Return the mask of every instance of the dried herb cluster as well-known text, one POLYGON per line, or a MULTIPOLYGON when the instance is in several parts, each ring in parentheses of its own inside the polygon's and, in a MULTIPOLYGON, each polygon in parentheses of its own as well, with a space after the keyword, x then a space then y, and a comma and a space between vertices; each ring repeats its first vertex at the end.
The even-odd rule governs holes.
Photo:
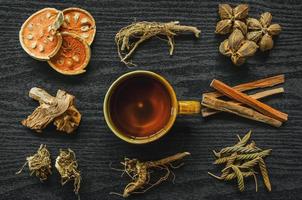
POLYGON ((67 75, 74 75, 84 73, 90 59, 90 48, 89 46, 93 41, 96 31, 95 21, 91 15, 91 14, 84 10, 79 8, 69 8, 62 11, 52 8, 45 8, 38 11, 29 17, 22 26, 19 35, 19 39, 22 47, 31 57, 43 61, 48 61, 49 65, 58 72, 67 75))
POLYGON ((25 166, 28 164, 28 167, 31 175, 35 174, 35 176, 39 178, 41 182, 45 181, 51 173, 51 162, 50 153, 47 148, 46 145, 42 144, 41 144, 39 148, 35 154, 26 158, 26 162, 25 163, 22 167, 16 174, 20 174, 25 166))
MULTIPOLYGON (((60 154, 56 159, 55 166, 59 173, 61 177, 61 183, 63 187, 68 181, 74 180, 74 192, 78 195, 80 187, 81 179, 81 174, 78 169, 78 165, 75 154, 70 148, 66 150, 60 150, 60 154)), ((35 174, 40 180, 42 182, 48 179, 48 176, 52 174, 51 169, 52 169, 51 164, 51 160, 50 153, 45 145, 41 144, 36 154, 33 155, 26 158, 27 161, 25 163, 22 167, 16 174, 20 174, 25 166, 28 165, 30 171, 30 175, 35 174)))
POLYGON ((167 37, 170 48, 169 52, 172 56, 174 49, 175 44, 174 41, 174 36, 182 32, 192 32, 198 39, 200 32, 200 30, 192 26, 188 26, 180 25, 178 21, 171 22, 167 23, 153 22, 141 21, 143 22, 136 22, 130 25, 123 28, 116 34, 115 38, 115 42, 117 46, 118 50, 118 54, 122 62, 128 66, 134 65, 129 59, 140 44, 149 39, 156 36, 160 37, 164 36, 167 37))
POLYGON ((231 33, 229 37, 221 43, 219 49, 220 53, 226 56, 231 57, 232 62, 236 65, 241 65, 245 62, 247 58, 254 55, 258 48, 262 51, 266 51, 273 48, 273 43, 272 36, 277 35, 281 32, 281 26, 278 24, 271 24, 272 18, 272 14, 268 12, 262 13, 259 20, 252 18, 248 18, 248 14, 249 8, 247 4, 241 4, 233 8, 228 4, 219 4, 219 15, 221 19, 217 24, 215 33, 224 35, 231 33))
POLYGON ((237 178, 238 187, 241 192, 245 190, 244 178, 250 177, 254 177, 256 187, 256 191, 258 191, 257 176, 256 178, 257 173, 255 169, 258 165, 265 185, 268 191, 271 191, 271 185, 266 165, 263 159, 270 154, 272 150, 271 149, 263 150, 257 147, 254 141, 248 143, 250 139, 251 135, 251 130, 242 138, 238 137, 239 141, 235 145, 230 147, 226 147, 220 150, 219 152, 213 151, 217 159, 213 164, 225 164, 225 168, 220 172, 222 172, 220 176, 217 176, 209 172, 208 173, 212 176, 220 180, 229 181, 237 178))
POLYGON ((75 97, 71 95, 64 91, 60 90, 57 91, 56 97, 50 96, 44 89, 34 87, 30 90, 29 95, 32 98, 38 101, 40 104, 33 112, 32 114, 27 117, 27 119, 23 120, 22 124, 27 127, 38 132, 42 132, 42 131, 48 124, 53 123, 57 128, 57 130, 68 133, 72 133, 78 127, 81 120, 81 115, 74 105, 74 101, 75 97))
MULTIPOLYGON (((172 165, 173 162, 178 161, 191 154, 188 152, 184 152, 180 153, 155 161, 149 161, 143 162, 136 159, 131 159, 125 158, 124 162, 120 162, 124 166, 123 173, 125 173, 133 180, 125 188, 123 194, 112 192, 110 193, 113 194, 119 195, 125 198, 132 194, 139 193, 143 193, 155 186, 165 181, 172 175, 174 180, 175 176, 173 172, 172 172, 170 168, 177 168, 183 165, 181 164, 176 167, 172 165), (151 178, 151 174, 152 170, 164 170, 166 173, 162 176, 154 183, 150 183, 151 178)), ((155 176, 153 172, 152 176, 155 176)))

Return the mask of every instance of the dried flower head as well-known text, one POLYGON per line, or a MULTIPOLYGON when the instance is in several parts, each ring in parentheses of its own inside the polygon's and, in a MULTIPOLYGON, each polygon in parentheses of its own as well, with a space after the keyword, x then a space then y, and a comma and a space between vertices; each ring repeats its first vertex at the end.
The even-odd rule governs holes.
POLYGON ((219 15, 221 19, 217 24, 216 27, 216 31, 214 31, 218 34, 227 34, 231 32, 236 28, 242 31, 243 35, 247 33, 247 27, 244 21, 245 19, 248 15, 249 8, 247 4, 241 4, 233 8, 228 4, 219 4, 219 15))
POLYGON ((253 41, 245 40, 244 36, 240 30, 236 29, 235 29, 229 37, 229 38, 223 41, 220 45, 219 50, 223 55, 231 57, 232 62, 236 65, 240 65, 244 63, 247 57, 253 56, 256 51, 257 51, 258 45, 254 42, 253 41))
POLYGON ((73 180, 74 180, 74 191, 77 195, 79 192, 81 180, 81 175, 79 170, 78 169, 78 163, 77 163, 75 154, 71 149, 63 150, 61 148, 59 156, 56 159, 56 161, 55 166, 61 176, 61 184, 63 185, 67 183, 68 181, 73 180))
POLYGON ((278 24, 271 24, 272 18, 272 17, 271 13, 267 12, 266 12, 262 14, 259 20, 254 18, 251 18, 247 19, 247 25, 250 32, 247 33, 247 39, 256 42, 259 46, 261 51, 264 51, 269 50, 273 48, 273 43, 272 36, 277 35, 281 32, 281 26, 278 24))
POLYGON ((22 167, 16 174, 20 174, 25 166, 28 164, 29 170, 31 175, 35 174, 40 180, 42 182, 46 180, 51 173, 51 163, 50 154, 48 150, 44 144, 41 144, 36 154, 33 155, 26 158, 27 161, 25 163, 22 167))

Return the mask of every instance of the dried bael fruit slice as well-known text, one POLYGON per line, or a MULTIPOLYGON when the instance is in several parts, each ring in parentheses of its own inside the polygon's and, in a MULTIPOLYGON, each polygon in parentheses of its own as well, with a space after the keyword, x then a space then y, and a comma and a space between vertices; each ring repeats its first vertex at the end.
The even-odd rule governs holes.
POLYGON ((74 33, 81 37, 85 39, 88 44, 91 45, 94 39, 96 31, 96 26, 95 21, 91 14, 85 10, 78 8, 68 8, 64 10, 63 9, 64 18, 64 22, 61 28, 61 31, 74 33))
POLYGON ((85 72, 87 70, 84 70, 88 63, 90 59, 90 55, 91 55, 89 46, 85 40, 79 36, 75 34, 66 32, 62 32, 61 35, 62 35, 63 41, 60 49, 57 54, 48 61, 49 65, 58 72, 67 75, 75 75, 80 74, 85 72))
POLYGON ((56 54, 60 48, 62 42, 62 38, 59 32, 57 31, 63 23, 64 17, 62 12, 57 10, 53 8, 45 8, 30 16, 23 24, 19 33, 19 38, 22 48, 32 57, 39 60, 48 60, 56 54))

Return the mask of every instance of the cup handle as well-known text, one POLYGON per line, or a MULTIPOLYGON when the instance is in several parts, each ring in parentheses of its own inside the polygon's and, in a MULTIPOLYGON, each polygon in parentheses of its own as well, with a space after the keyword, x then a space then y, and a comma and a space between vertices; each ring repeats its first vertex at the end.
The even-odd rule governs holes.
POLYGON ((200 114, 201 112, 201 103, 198 101, 179 101, 178 104, 178 114, 188 115, 195 114, 200 114))

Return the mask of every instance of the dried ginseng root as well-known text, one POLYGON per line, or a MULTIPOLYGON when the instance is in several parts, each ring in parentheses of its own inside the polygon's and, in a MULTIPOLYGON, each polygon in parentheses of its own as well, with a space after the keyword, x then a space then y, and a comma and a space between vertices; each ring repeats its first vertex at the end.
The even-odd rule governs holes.
POLYGON ((40 105, 34 110, 32 114, 27 117, 27 119, 23 120, 22 124, 27 127, 38 132, 42 132, 45 127, 52 122, 57 128, 57 130, 62 131, 68 133, 72 133, 78 127, 81 120, 81 115, 74 105, 74 99, 75 97, 71 95, 64 91, 60 90, 57 91, 56 97, 49 95, 45 90, 35 87, 30 90, 29 95, 32 98, 39 101, 40 105))
POLYGON ((16 174, 20 174, 26 165, 28 164, 28 166, 30 173, 31 177, 34 174, 39 178, 41 182, 45 181, 51 173, 51 163, 50 154, 48 150, 44 144, 41 144, 36 154, 33 155, 26 158, 26 162, 25 163, 22 167, 16 174))
POLYGON ((244 178, 250 177, 254 177, 256 188, 256 193, 258 190, 258 186, 256 174, 258 174, 255 169, 258 165, 263 178, 264 184, 269 192, 271 189, 271 185, 268 173, 264 159, 267 156, 271 154, 272 149, 263 150, 257 147, 255 142, 248 143, 251 137, 251 131, 249 131, 242 139, 237 135, 239 141, 234 145, 230 147, 226 147, 220 150, 219 152, 213 151, 217 159, 213 164, 225 164, 225 168, 220 172, 222 172, 221 176, 217 176, 209 172, 208 174, 220 180, 228 181, 232 180, 237 179, 238 187, 241 192, 244 191, 245 187, 244 182, 244 178))
POLYGON ((48 60, 56 54, 60 48, 62 42, 62 38, 59 32, 57 31, 60 27, 63 22, 63 13, 53 8, 45 8, 35 13, 28 18, 23 24, 19 33, 19 38, 22 48, 32 57, 39 60, 48 60))
POLYGON ((87 43, 83 38, 75 34, 66 32, 63 32, 62 35, 63 40, 62 45, 60 49, 57 54, 48 61, 49 65, 55 70, 60 73, 66 75, 75 75, 80 74, 86 72, 85 68, 88 64, 89 63, 91 54, 89 45, 87 43))
POLYGON ((66 184, 68 182, 72 180, 74 181, 74 191, 78 196, 81 182, 81 174, 79 170, 78 169, 78 165, 75 154, 71 149, 63 150, 61 148, 59 156, 56 159, 56 161, 55 166, 61 176, 61 182, 62 186, 66 184))
POLYGON ((116 34, 115 39, 116 44, 118 49, 118 54, 122 62, 127 65, 135 65, 128 61, 134 52, 140 44, 149 39, 156 36, 163 36, 167 37, 170 48, 169 52, 172 56, 174 49, 174 36, 175 36, 182 32, 192 32, 198 38, 200 34, 200 30, 192 26, 188 26, 180 25, 178 21, 171 22, 167 23, 153 22, 141 21, 143 22, 137 22, 123 28, 116 34))
POLYGON ((249 8, 247 4, 240 4, 234 8, 233 8, 228 4, 219 4, 219 15, 221 19, 217 24, 216 27, 216 31, 214 31, 218 34, 226 34, 230 33, 235 29, 239 29, 244 34, 248 33, 247 32, 247 27, 245 23, 245 19, 248 15, 249 8))
POLYGON ((81 37, 90 45, 91 45, 94 39, 96 32, 96 24, 94 19, 90 13, 85 10, 78 8, 77 8, 71 7, 73 8, 68 8, 63 10, 64 17, 64 21, 60 29, 61 32, 68 32, 73 33, 81 37))
POLYGON ((254 18, 248 18, 247 23, 249 31, 247 34, 247 39, 256 42, 259 46, 261 51, 265 51, 269 50, 273 48, 273 41, 272 36, 278 35, 281 31, 281 26, 278 24, 271 24, 272 18, 272 17, 271 13, 267 12, 263 13, 261 16, 259 20, 258 20, 254 18))
POLYGON ((231 57, 232 62, 236 65, 241 65, 245 62, 247 57, 250 57, 254 55, 258 48, 258 45, 253 41, 245 40, 245 38, 241 31, 237 29, 235 29, 229 37, 229 38, 223 41, 220 45, 219 49, 220 53, 226 56, 231 57))
POLYGON ((131 159, 125 158, 124 162, 120 162, 124 166, 123 173, 125 173, 133 180, 125 188, 123 194, 112 192, 110 193, 113 194, 119 195, 125 198, 132 194, 139 193, 144 193, 144 192, 168 179, 171 174, 174 181, 175 176, 173 172, 172 172, 170 168, 176 168, 181 166, 182 164, 176 167, 172 165, 173 162, 181 160, 186 156, 191 154, 188 152, 182 152, 184 153, 179 153, 172 156, 167 157, 163 159, 155 161, 150 161, 142 162, 137 159, 131 159), (151 170, 156 170, 156 169, 160 170, 164 170, 166 171, 165 175, 161 176, 155 183, 150 183, 151 176, 151 170))

